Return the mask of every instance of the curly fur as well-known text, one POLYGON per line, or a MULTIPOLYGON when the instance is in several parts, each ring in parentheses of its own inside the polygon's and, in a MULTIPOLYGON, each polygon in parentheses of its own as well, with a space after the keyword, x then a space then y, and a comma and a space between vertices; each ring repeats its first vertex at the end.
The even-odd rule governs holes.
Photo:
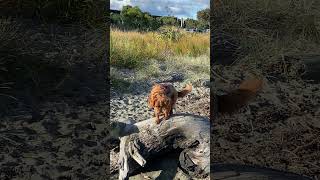
POLYGON ((166 83, 163 83, 159 84, 155 84, 152 88, 152 89, 148 98, 148 103, 149 107, 154 109, 154 115, 156 118, 156 122, 158 125, 161 121, 160 120, 160 115, 164 115, 164 119, 169 119, 169 118, 173 113, 172 109, 175 107, 175 104, 178 98, 181 98, 185 96, 189 93, 190 93, 192 89, 192 85, 187 85, 183 90, 179 91, 176 90, 172 84, 166 83))

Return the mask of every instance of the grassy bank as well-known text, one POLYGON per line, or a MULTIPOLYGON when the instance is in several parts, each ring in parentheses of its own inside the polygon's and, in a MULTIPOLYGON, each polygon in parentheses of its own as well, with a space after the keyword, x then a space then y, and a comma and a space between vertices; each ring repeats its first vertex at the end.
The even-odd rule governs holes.
POLYGON ((160 60, 167 60, 176 57, 186 56, 191 57, 196 57, 209 54, 209 47, 210 43, 209 34, 194 34, 190 33, 178 32, 172 36, 168 36, 167 34, 158 32, 125 32, 114 29, 112 29, 111 34, 110 55, 111 65, 118 67, 125 68, 136 68, 141 67, 153 59, 160 60))
MULTIPOLYGON (((254 0, 243 1, 231 0, 224 0, 222 6, 217 8, 213 13, 212 20, 214 25, 213 34, 227 34, 233 38, 240 48, 237 52, 238 58, 238 63, 248 66, 262 73, 267 73, 274 70, 274 65, 282 61, 284 56, 289 56, 320 53, 320 26, 320 3, 316 1, 307 1, 301 0, 293 1, 289 0, 277 1, 268 0, 264 1, 254 0)), ((292 74, 298 75, 298 71, 292 74)), ((278 70, 283 72, 283 70, 278 70)))
POLYGON ((200 79, 210 79, 210 58, 206 55, 196 57, 173 57, 170 59, 164 61, 150 60, 147 65, 142 68, 138 68, 128 72, 129 71, 122 71, 121 69, 112 67, 110 72, 111 78, 112 87, 120 91, 125 92, 129 92, 131 87, 134 88, 137 82, 144 82, 143 85, 147 81, 153 79, 158 79, 158 78, 171 76, 173 74, 179 74, 183 76, 183 81, 185 82, 196 81, 200 79))

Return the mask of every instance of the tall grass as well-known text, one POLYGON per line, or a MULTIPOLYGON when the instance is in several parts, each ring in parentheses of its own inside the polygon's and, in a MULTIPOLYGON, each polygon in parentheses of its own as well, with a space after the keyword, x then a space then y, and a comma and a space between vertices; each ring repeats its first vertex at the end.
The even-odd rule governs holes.
POLYGON ((271 36, 285 37, 289 36, 309 38, 313 40, 319 40, 319 32, 320 4, 318 1, 294 0, 296 1, 288 0, 278 1, 268 0, 264 1, 254 0, 241 1, 233 0, 223 0, 223 6, 214 11, 214 15, 212 19, 216 29, 218 29, 238 34, 246 35, 245 38, 249 36, 260 34, 271 36))
MULTIPOLYGON (((21 37, 18 33, 19 25, 13 22, 9 19, 0 19, 0 101, 4 103, 5 99, 16 100, 16 98, 11 95, 10 92, 12 88, 13 82, 9 81, 7 78, 9 71, 6 65, 16 54, 18 52, 23 48, 23 43, 21 43, 21 37)), ((3 105, 0 105, 0 109, 2 109, 3 105)))
POLYGON ((238 62, 254 67, 263 71, 271 70, 271 65, 282 61, 284 56, 290 56, 316 53, 320 53, 320 2, 313 0, 283 0, 279 1, 269 0, 262 1, 258 0, 249 0, 245 1, 231 0, 224 0, 223 5, 214 10, 212 16, 211 20, 213 24, 213 34, 227 34, 232 37, 238 44, 240 48, 238 62))
POLYGON ((208 34, 201 34, 195 33, 195 34, 179 32, 182 34, 178 38, 173 40, 164 36, 159 32, 133 32, 135 31, 126 32, 114 29, 112 29, 111 32, 110 57, 111 61, 111 65, 119 67, 132 68, 136 68, 140 67, 150 60, 152 59, 161 60, 166 60, 176 56, 184 56, 197 57, 209 53, 210 39, 208 34))

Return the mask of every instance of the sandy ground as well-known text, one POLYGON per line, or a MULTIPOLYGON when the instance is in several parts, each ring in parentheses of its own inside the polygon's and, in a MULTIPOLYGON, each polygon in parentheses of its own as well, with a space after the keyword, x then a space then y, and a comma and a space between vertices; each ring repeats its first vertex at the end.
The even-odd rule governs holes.
MULTIPOLYGON (((233 115, 228 115, 215 119, 213 124, 211 144, 213 162, 218 162, 242 164, 255 165, 301 174, 306 176, 319 178, 320 170, 320 135, 320 88, 319 84, 313 84, 298 77, 284 78, 279 74, 275 74, 272 76, 266 76, 263 90, 258 95, 249 105, 233 115)), ((230 81, 229 83, 222 81, 217 78, 214 83, 221 89, 226 91, 236 87, 245 75, 241 67, 233 67, 229 68, 215 67, 221 70, 221 76, 230 81)), ((215 91, 219 88, 212 88, 215 91)), ((272 72, 276 72, 273 68, 272 72)))
POLYGON ((2 119, 0 126, 1 135, 0 148, 1 169, 0 171, 1 179, 85 179, 89 178, 98 179, 105 179, 106 175, 105 171, 106 167, 106 136, 105 115, 102 110, 106 107, 106 104, 102 103, 85 107, 83 106, 72 107, 62 103, 50 103, 49 107, 42 108, 41 116, 37 118, 31 116, 19 116, 2 119))
POLYGON ((83 40, 86 35, 80 26, 63 26, 55 24, 41 24, 28 20, 18 20, 19 31, 24 39, 19 40, 21 51, 6 58, 12 58, 10 62, 16 62, 8 66, 8 79, 13 81, 14 86, 9 92, 18 100, 6 99, 1 99, 1 105, 0 122, 0 180, 17 179, 29 180, 52 179, 107 179, 106 170, 106 159, 107 133, 106 124, 108 115, 107 110, 108 104, 103 93, 106 93, 104 75, 98 70, 100 65, 94 64, 93 55, 90 62, 82 49, 89 43, 83 40), (63 76, 62 71, 63 67, 70 71, 69 76, 63 76), (48 63, 53 65, 47 67, 48 63))

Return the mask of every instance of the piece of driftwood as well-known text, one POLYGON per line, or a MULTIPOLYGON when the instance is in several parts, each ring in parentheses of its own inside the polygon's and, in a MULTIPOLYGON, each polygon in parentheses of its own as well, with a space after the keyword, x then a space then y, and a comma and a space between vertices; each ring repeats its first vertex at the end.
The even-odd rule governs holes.
POLYGON ((254 166, 239 164, 226 164, 219 163, 215 164, 212 164, 211 167, 212 171, 211 178, 215 179, 216 180, 245 180, 249 179, 262 180, 268 179, 277 180, 312 180, 312 178, 292 173, 277 170, 263 167, 254 166))
POLYGON ((193 177, 202 178, 209 176, 210 170, 210 122, 208 118, 189 114, 175 114, 168 120, 162 121, 158 126, 153 118, 133 124, 130 122, 112 122, 112 135, 120 137, 120 153, 111 152, 111 159, 110 168, 111 173, 115 173, 119 168, 119 180, 128 179, 129 175, 136 170, 144 166, 146 162, 157 156, 162 155, 166 153, 170 153, 175 150, 182 150, 179 159, 181 168, 188 174, 193 177))

